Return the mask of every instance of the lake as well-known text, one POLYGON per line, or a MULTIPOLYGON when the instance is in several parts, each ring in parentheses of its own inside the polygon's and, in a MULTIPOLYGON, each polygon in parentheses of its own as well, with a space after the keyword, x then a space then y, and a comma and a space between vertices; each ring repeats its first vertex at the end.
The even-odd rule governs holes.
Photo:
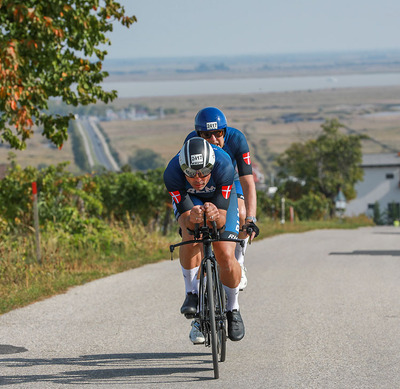
POLYGON ((163 96, 234 94, 265 93, 339 88, 358 87, 392 86, 400 85, 400 73, 376 73, 374 74, 356 74, 332 76, 277 77, 267 78, 253 78, 190 80, 150 81, 104 82, 103 86, 106 91, 114 90, 118 90, 118 97, 127 98, 163 96))

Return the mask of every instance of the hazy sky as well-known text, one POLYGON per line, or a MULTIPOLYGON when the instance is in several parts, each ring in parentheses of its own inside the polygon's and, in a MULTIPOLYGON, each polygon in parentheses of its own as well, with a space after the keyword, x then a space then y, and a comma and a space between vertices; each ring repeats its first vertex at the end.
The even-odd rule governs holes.
POLYGON ((400 49, 400 0, 200 0, 119 0, 125 7, 127 14, 136 15, 138 21, 128 29, 116 26, 111 36, 112 46, 107 48, 109 54, 107 58, 187 57, 197 55, 203 56, 253 54, 262 54, 383 49, 400 49))

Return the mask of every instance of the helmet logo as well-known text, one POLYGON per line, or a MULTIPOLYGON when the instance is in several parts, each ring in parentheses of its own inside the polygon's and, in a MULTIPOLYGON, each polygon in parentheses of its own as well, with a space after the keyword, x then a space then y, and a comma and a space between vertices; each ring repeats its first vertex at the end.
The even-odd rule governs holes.
POLYGON ((218 128, 218 123, 216 122, 207 122, 206 125, 207 130, 217 130, 218 128))
POLYGON ((203 165, 203 155, 201 154, 194 154, 190 156, 191 158, 191 165, 203 165))

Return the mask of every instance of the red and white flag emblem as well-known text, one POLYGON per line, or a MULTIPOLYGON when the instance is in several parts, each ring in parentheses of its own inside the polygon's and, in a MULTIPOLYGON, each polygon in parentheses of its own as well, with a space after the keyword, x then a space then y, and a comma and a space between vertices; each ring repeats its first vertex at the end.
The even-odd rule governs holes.
POLYGON ((175 191, 173 192, 169 192, 173 199, 176 204, 180 204, 179 203, 181 200, 181 196, 179 191, 175 191))
POLYGON ((229 199, 232 187, 232 185, 228 186, 222 186, 222 194, 225 199, 229 199))
POLYGON ((250 154, 250 152, 246 152, 248 153, 243 154, 243 158, 245 163, 248 165, 252 164, 251 163, 250 154))

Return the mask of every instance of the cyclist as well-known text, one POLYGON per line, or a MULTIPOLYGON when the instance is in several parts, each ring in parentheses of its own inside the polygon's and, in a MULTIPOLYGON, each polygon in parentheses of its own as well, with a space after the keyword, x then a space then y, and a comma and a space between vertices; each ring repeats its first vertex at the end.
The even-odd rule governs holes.
MULTIPOLYGON (((164 173, 164 180, 166 187, 173 199, 174 212, 180 227, 183 241, 192 240, 191 231, 195 230, 195 223, 202 223, 204 213, 208 222, 215 221, 222 237, 238 238, 239 225, 237 199, 233 183, 234 177, 234 168, 228 155, 222 149, 212 145, 200 137, 195 137, 186 141, 181 150, 169 163, 164 173)), ((238 341, 243 338, 245 331, 239 308, 238 298, 241 275, 241 268, 235 257, 235 242, 220 241, 213 243, 213 249, 220 268, 220 277, 227 296, 227 304, 228 336, 232 341, 238 341)), ((197 276, 202 257, 201 245, 196 243, 180 246, 180 261, 185 283, 186 297, 181 309, 181 313, 187 315, 194 315, 197 311, 199 283, 197 276)), ((189 337, 193 343, 204 343, 204 335, 200 332, 198 320, 193 320, 189 337)))
POLYGON ((220 147, 230 155, 233 165, 239 171, 235 175, 235 186, 238 199, 239 215, 241 230, 238 237, 245 240, 245 246, 242 248, 238 242, 236 245, 235 256, 242 269, 242 274, 239 289, 243 290, 247 285, 246 269, 244 265, 244 257, 249 237, 246 232, 246 227, 251 225, 253 232, 250 237, 251 240, 257 236, 259 232, 258 228, 255 224, 257 220, 256 215, 257 202, 255 185, 252 173, 252 167, 248 143, 244 134, 236 128, 228 127, 226 118, 223 112, 217 108, 213 107, 207 107, 200 110, 195 117, 195 130, 190 133, 185 140, 187 140, 193 137, 202 137, 212 144, 220 147))

